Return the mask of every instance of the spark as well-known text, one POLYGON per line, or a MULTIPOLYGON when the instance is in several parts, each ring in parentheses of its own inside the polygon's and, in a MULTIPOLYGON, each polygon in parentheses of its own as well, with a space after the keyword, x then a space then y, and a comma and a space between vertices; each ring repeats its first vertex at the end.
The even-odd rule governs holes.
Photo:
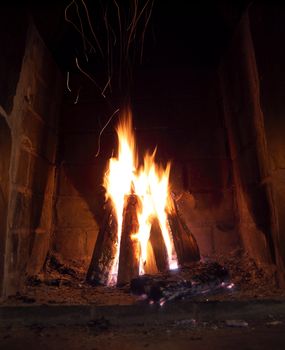
POLYGON ((114 30, 110 24, 109 25, 110 29, 114 39, 113 46, 115 46, 117 41, 117 38, 114 30))
POLYGON ((81 30, 81 34, 83 43, 84 51, 87 62, 88 60, 88 58, 86 54, 86 42, 84 32, 83 25, 79 11, 79 8, 76 2, 75 1, 76 10, 79 20, 81 30))
POLYGON ((134 3, 135 7, 134 8, 134 14, 131 22, 127 29, 128 32, 130 29, 130 33, 128 39, 126 51, 126 57, 127 55, 129 50, 130 42, 131 44, 131 39, 133 35, 134 30, 135 32, 135 27, 137 12, 138 5, 137 0, 135 0, 134 3))
POLYGON ((94 31, 90 18, 88 9, 84 1, 85 0, 81 0, 82 3, 85 9, 86 14, 89 26, 94 38, 100 52, 102 56, 103 58, 104 56, 101 46, 97 37, 94 31))
POLYGON ((111 78, 110 76, 102 92, 102 96, 105 97, 105 92, 108 86, 109 85, 110 85, 111 78))
POLYGON ((77 104, 78 102, 81 89, 81 87, 79 87, 76 98, 74 102, 74 104, 77 104))
MULTIPOLYGON (((138 22, 148 5, 150 1, 151 0, 148 0, 143 7, 138 16, 137 15, 137 1, 135 1, 135 12, 133 17, 133 21, 131 23, 131 29, 128 40, 127 48, 126 52, 127 54, 130 46, 131 40, 132 42, 132 37, 135 38, 135 32, 138 22)), ((129 25, 129 27, 128 30, 130 27, 129 25)))
POLYGON ((135 25, 136 27, 137 25, 137 24, 140 18, 147 7, 150 1, 151 0, 148 0, 142 9, 136 20, 135 25))
POLYGON ((116 0, 114 0, 115 5, 117 8, 118 21, 119 27, 120 47, 119 45, 120 49, 120 66, 121 68, 123 54, 123 50, 122 37, 122 26, 120 13, 120 9, 118 4, 116 0))
POLYGON ((67 78, 66 83, 67 89, 71 92, 72 92, 70 88, 69 83, 70 75, 68 70, 67 74, 67 78))
POLYGON ((151 17, 152 12, 154 3, 154 0, 153 0, 151 6, 150 10, 147 17, 144 28, 142 35, 141 53, 140 59, 140 63, 142 63, 143 54, 144 42, 146 29, 148 25, 149 21, 151 17))
MULTIPOLYGON (((79 58, 75 57, 76 65, 80 72, 84 74, 85 76, 91 80, 100 91, 102 94, 102 89, 100 87, 92 77, 79 66, 78 59, 79 58)), ((105 99, 105 95, 101 95, 104 97, 105 99)))
POLYGON ((234 287, 234 283, 230 283, 227 287, 227 289, 232 289, 234 287))
MULTIPOLYGON (((65 21, 69 23, 75 28, 77 32, 81 34, 82 37, 84 35, 80 30, 76 24, 71 20, 70 19, 69 17, 68 19, 67 12, 69 8, 70 8, 73 3, 75 3, 75 0, 71 0, 73 1, 68 5, 67 6, 65 9, 65 21)), ((84 36, 85 38, 85 40, 88 44, 92 50, 94 50, 95 53, 96 51, 96 50, 90 41, 84 36)))
POLYGON ((113 118, 119 111, 119 109, 117 109, 117 111, 116 109, 108 120, 107 122, 101 130, 99 134, 98 141, 98 149, 96 154, 95 157, 96 159, 100 153, 101 145, 101 138, 102 134, 113 118))
POLYGON ((112 56, 110 53, 111 49, 110 42, 110 38, 109 25, 107 17, 107 9, 104 16, 104 21, 107 33, 107 71, 109 79, 105 87, 102 92, 102 96, 103 95, 106 89, 110 83, 111 79, 111 64, 112 56))

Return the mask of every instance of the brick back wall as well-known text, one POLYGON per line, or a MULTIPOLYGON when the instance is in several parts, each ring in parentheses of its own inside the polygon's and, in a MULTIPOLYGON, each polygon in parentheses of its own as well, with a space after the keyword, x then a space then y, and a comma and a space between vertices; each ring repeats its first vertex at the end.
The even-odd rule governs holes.
POLYGON ((107 158, 106 154, 111 154, 112 142, 108 133, 102 139, 102 147, 103 151, 96 159, 99 129, 98 118, 102 118, 106 117, 106 112, 99 109, 100 104, 95 101, 84 102, 83 96, 76 105, 71 101, 65 101, 60 127, 59 148, 59 164, 57 178, 57 196, 55 206, 55 227, 53 245, 53 249, 66 261, 75 261, 87 266, 91 258, 101 221, 103 212, 104 194, 102 186, 103 173, 105 169, 107 158))

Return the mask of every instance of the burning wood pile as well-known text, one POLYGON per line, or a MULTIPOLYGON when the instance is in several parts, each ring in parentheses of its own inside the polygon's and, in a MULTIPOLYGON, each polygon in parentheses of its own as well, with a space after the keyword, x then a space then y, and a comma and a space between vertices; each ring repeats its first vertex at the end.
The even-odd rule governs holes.
POLYGON ((175 269, 187 263, 198 261, 200 257, 199 250, 196 241, 179 213, 174 194, 170 194, 169 182, 170 162, 164 167, 155 163, 155 150, 152 154, 146 153, 143 166, 138 167, 138 160, 132 127, 131 112, 127 110, 120 122, 117 129, 118 141, 118 156, 110 159, 107 171, 104 180, 104 186, 106 190, 105 217, 99 233, 87 275, 87 281, 93 285, 123 285, 143 274, 155 274, 175 269))

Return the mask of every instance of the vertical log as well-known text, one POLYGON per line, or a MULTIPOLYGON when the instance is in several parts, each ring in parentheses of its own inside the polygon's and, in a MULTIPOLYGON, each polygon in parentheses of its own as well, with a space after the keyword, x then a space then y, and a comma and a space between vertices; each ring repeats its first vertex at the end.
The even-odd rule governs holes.
POLYGON ((168 216, 168 220, 170 228, 172 233, 174 244, 176 251, 179 265, 183 265, 187 263, 191 263, 200 260, 200 254, 198 245, 195 238, 191 232, 187 225, 179 213, 177 205, 173 198, 173 211, 168 216))
POLYGON ((133 234, 137 233, 139 228, 139 224, 137 216, 137 212, 139 205, 139 201, 137 195, 132 194, 125 197, 125 205, 123 215, 122 232, 120 248, 119 265, 117 283, 117 285, 122 285, 130 282, 132 278, 138 277, 139 273, 139 255, 140 249, 138 240, 132 237, 133 234))
POLYGON ((155 257, 157 268, 158 268, 159 272, 164 272, 170 269, 169 268, 167 253, 166 247, 164 241, 160 227, 159 222, 157 218, 155 218, 152 223, 151 231, 150 236, 150 242, 152 246, 154 255, 155 257))
POLYGON ((157 274, 159 271, 157 265, 156 260, 151 242, 148 239, 147 250, 147 260, 144 266, 144 270, 145 274, 152 274, 150 275, 157 274))
POLYGON ((87 282, 93 285, 106 285, 108 281, 109 274, 111 270, 116 253, 117 249, 117 232, 118 228, 116 216, 115 211, 110 200, 105 204, 105 213, 104 217, 96 242, 92 258, 89 267, 86 278, 87 282))

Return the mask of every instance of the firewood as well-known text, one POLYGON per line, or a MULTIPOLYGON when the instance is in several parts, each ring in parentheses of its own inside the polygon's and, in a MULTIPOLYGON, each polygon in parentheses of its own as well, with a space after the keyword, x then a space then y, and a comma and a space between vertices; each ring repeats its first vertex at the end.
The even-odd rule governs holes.
POLYGON ((138 209, 140 204, 137 195, 132 194, 125 197, 125 202, 123 216, 122 231, 120 247, 119 266, 118 272, 117 285, 122 285, 127 283, 139 275, 139 262, 140 250, 139 243, 138 239, 134 237, 134 234, 138 233, 139 228, 139 224, 137 214, 138 209))
POLYGON ((163 238, 158 219, 156 218, 155 218, 152 223, 150 236, 150 240, 155 258, 158 271, 160 272, 164 272, 168 270, 169 268, 167 253, 166 247, 163 238))
POLYGON ((182 266, 185 264, 195 262, 200 260, 200 254, 198 245, 196 240, 186 223, 179 213, 177 204, 174 199, 172 199, 173 203, 173 208, 172 212, 168 216, 168 222, 172 233, 174 245, 176 250, 179 265, 182 266))
POLYGON ((155 256, 152 244, 151 244, 150 240, 148 240, 147 247, 147 260, 145 264, 144 265, 144 273, 149 274, 157 274, 159 271, 157 265, 155 256))
POLYGON ((86 281, 93 285, 106 285, 108 281, 109 275, 116 255, 117 243, 117 231, 118 227, 116 215, 115 211, 110 200, 105 204, 105 213, 102 225, 98 235, 90 265, 87 274, 86 281))
POLYGON ((224 267, 217 263, 201 263, 191 264, 193 265, 177 272, 152 275, 144 275, 133 279, 130 284, 130 290, 133 294, 143 296, 141 295, 147 296, 147 301, 158 302, 163 302, 185 298, 192 298, 198 296, 206 296, 217 292, 217 291, 225 293, 231 289, 231 284, 229 271, 224 267))

